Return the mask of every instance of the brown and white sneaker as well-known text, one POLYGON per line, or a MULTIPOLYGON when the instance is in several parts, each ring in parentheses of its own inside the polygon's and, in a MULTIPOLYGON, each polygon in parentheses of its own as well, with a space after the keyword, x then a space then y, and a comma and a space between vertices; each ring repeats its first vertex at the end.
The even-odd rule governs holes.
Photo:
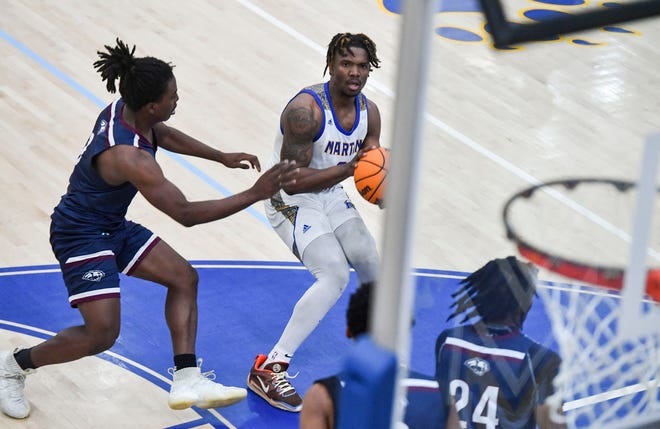
POLYGON ((300 412, 302 408, 302 399, 295 389, 290 383, 288 378, 295 378, 295 376, 290 376, 286 371, 289 365, 288 363, 280 362, 275 362, 268 364, 262 369, 259 368, 267 359, 266 355, 259 354, 256 358, 247 379, 247 384, 250 389, 265 400, 274 407, 287 411, 294 412, 300 412))

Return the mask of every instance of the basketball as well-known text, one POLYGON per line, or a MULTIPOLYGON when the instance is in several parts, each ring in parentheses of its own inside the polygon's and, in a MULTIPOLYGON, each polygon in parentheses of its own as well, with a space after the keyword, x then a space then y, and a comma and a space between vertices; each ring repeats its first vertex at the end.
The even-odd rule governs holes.
POLYGON ((354 172, 354 179, 357 190, 364 199, 373 204, 379 204, 383 200, 388 172, 389 166, 389 150, 383 147, 380 147, 366 152, 364 156, 358 160, 354 172))

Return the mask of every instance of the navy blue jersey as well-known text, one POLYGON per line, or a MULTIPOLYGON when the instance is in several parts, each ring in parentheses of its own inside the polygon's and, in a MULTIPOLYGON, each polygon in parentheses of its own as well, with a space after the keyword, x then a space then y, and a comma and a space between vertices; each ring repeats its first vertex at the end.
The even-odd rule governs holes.
POLYGON ((437 381, 430 377, 415 373, 411 373, 410 376, 402 381, 406 388, 406 398, 407 402, 404 415, 404 423, 411 429, 445 429, 449 406, 440 391, 437 381))
MULTIPOLYGON (((406 400, 407 404, 405 409, 404 422, 411 429, 444 429, 446 425, 448 407, 439 390, 437 381, 432 377, 411 372, 410 378, 403 379, 402 383, 406 388, 406 400)), ((340 411, 337 406, 340 402, 340 396, 344 382, 341 374, 315 381, 324 386, 332 399, 336 427, 339 421, 338 415, 340 411)))
POLYGON ((463 428, 486 429, 504 428, 509 429, 532 429, 536 427, 534 412, 536 406, 544 401, 553 391, 552 381, 558 372, 560 358, 555 352, 537 343, 517 330, 489 328, 487 334, 479 335, 473 325, 467 325, 445 330, 439 336, 436 343, 436 378, 445 397, 454 397, 463 428))
POLYGON ((74 231, 78 233, 91 233, 99 231, 113 232, 123 224, 128 207, 137 192, 136 188, 129 182, 116 186, 109 185, 100 177, 93 164, 95 157, 104 151, 116 145, 129 145, 142 149, 155 156, 156 144, 152 144, 122 119, 123 102, 120 98, 104 109, 100 114, 70 177, 66 194, 62 196, 51 217, 53 231, 58 232, 74 231))

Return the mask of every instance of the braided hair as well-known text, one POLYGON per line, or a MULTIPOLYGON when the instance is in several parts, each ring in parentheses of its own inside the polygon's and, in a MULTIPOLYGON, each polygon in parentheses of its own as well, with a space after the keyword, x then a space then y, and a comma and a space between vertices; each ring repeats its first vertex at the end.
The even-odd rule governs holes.
POLYGON ((337 52, 342 56, 346 50, 352 55, 351 47, 363 48, 367 53, 370 66, 374 68, 379 68, 380 61, 376 54, 376 45, 369 37, 362 33, 353 34, 348 32, 344 33, 339 33, 334 36, 328 46, 326 61, 326 66, 323 74, 324 76, 334 59, 337 52))
POLYGON ((350 297, 348 307, 346 312, 347 326, 352 336, 356 337, 361 334, 365 333, 369 331, 369 323, 371 292, 373 285, 372 281, 367 283, 362 283, 350 297))
POLYGON ((473 318, 478 317, 477 323, 482 322, 487 324, 508 321, 513 323, 515 328, 520 329, 531 306, 532 298, 535 293, 537 269, 529 263, 522 262, 513 256, 502 259, 494 259, 464 279, 460 282, 461 288, 451 295, 456 301, 449 307, 454 309, 453 313, 447 318, 447 322, 463 313, 464 317, 461 323, 465 323, 473 318))
POLYGON ((169 81, 174 78, 172 70, 174 66, 154 57, 146 57, 136 58, 134 54, 136 47, 129 48, 129 46, 117 38, 115 47, 105 46, 106 52, 96 51, 100 59, 93 63, 94 67, 102 75, 102 80, 107 82, 106 87, 111 94, 116 92, 115 80, 119 79, 119 92, 123 100, 130 109, 137 111, 146 104, 160 100, 167 88, 169 81))

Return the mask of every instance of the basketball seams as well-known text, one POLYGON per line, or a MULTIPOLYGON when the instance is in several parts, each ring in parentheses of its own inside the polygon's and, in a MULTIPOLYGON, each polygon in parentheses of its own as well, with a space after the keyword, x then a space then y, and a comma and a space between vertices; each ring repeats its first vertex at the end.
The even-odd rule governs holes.
POLYGON ((363 157, 359 159, 354 172, 354 181, 357 189, 361 196, 370 203, 375 204, 381 199, 384 191, 386 178, 388 174, 387 166, 388 164, 388 150, 382 147, 367 152, 363 157))
POLYGON ((378 166, 378 170, 376 170, 368 174, 365 174, 361 176, 357 179, 355 179, 356 183, 363 180, 367 178, 369 178, 383 174, 387 174, 387 171, 383 169, 385 168, 379 167, 378 166))
POLYGON ((376 203, 376 199, 378 198, 374 199, 373 197, 378 194, 381 187, 382 186, 383 186, 387 174, 385 174, 380 181, 369 197, 368 200, 368 201, 372 203, 376 203))
POLYGON ((363 163, 372 165, 378 168, 379 170, 380 171, 384 169, 385 169, 384 164, 385 163, 376 163, 370 160, 364 160, 363 163))

